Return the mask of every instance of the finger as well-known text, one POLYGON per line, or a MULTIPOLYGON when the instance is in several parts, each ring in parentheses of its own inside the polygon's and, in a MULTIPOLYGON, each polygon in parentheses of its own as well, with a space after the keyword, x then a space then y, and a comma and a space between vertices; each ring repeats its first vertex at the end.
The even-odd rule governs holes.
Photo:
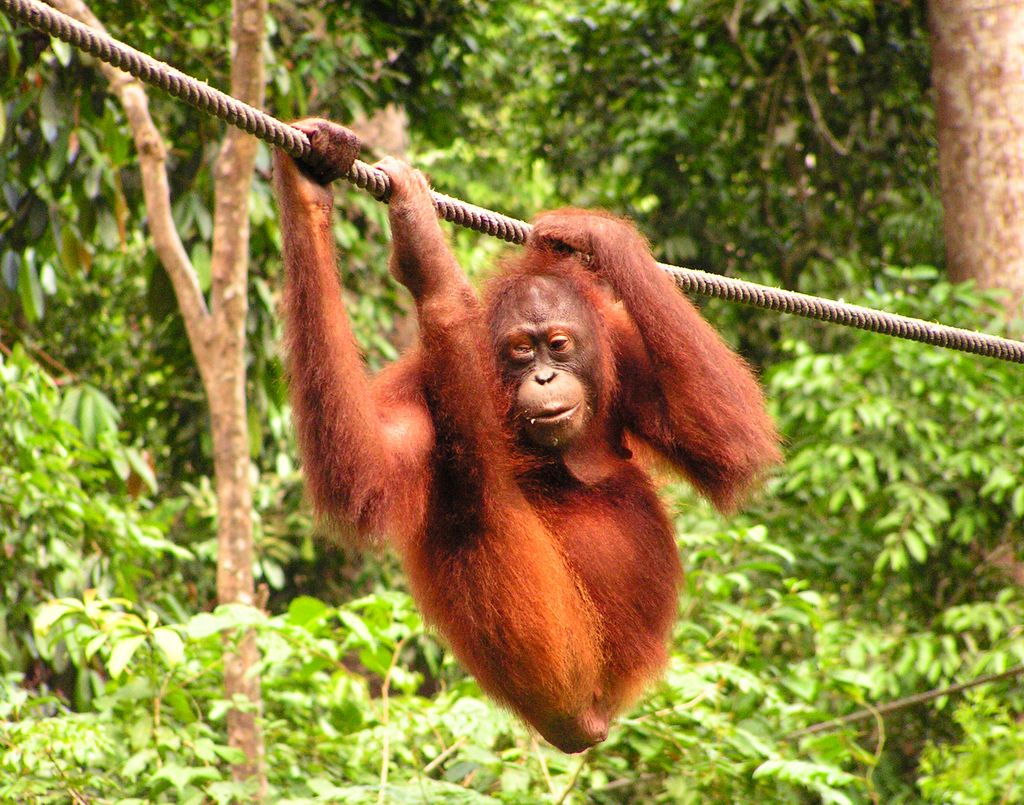
POLYGON ((409 170, 407 165, 399 160, 391 156, 385 156, 375 164, 375 167, 385 173, 393 183, 405 184, 404 180, 409 170))
POLYGON ((347 174, 358 155, 360 148, 360 141, 354 133, 344 127, 322 118, 304 118, 291 125, 306 134, 312 150, 299 164, 314 180, 321 184, 327 184, 347 174))
POLYGON ((386 155, 376 162, 374 166, 380 169, 385 170, 399 166, 399 167, 403 164, 397 159, 390 155, 386 155))

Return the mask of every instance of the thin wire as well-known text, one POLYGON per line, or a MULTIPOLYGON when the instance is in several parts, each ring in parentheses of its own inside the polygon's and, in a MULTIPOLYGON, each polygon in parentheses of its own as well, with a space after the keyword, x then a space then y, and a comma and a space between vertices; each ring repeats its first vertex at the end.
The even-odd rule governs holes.
MULTIPOLYGON (((303 132, 180 71, 83 24, 38 0, 0 0, 0 8, 10 16, 91 54, 184 101, 302 159, 310 154, 310 142, 303 132)), ((660 264, 683 290, 810 318, 1017 363, 1024 363, 1024 342, 949 326, 682 267, 660 264)), ((434 204, 440 218, 518 245, 526 242, 533 228, 527 223, 432 191, 434 204)), ((344 178, 385 203, 390 193, 390 180, 385 173, 357 159, 344 178)))

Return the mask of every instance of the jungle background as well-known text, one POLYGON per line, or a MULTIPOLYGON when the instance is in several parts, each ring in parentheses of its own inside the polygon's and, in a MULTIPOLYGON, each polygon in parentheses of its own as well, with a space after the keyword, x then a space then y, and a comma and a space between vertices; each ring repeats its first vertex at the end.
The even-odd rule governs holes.
MULTIPOLYGON (((586 756, 562 756, 484 698, 418 616, 393 557, 350 554, 318 532, 303 494, 282 366, 280 233, 269 185, 269 149, 259 144, 248 201, 249 257, 239 353, 244 359, 244 445, 253 539, 251 601, 218 588, 217 410, 207 396, 218 375, 201 369, 169 270, 154 248, 138 153, 124 108, 93 60, 0 15, 0 802, 443 802, 990 803, 1024 801, 1024 691, 1015 679, 808 734, 802 728, 901 697, 1012 668, 1024 662, 1024 376, 1016 365, 702 299, 707 318, 758 368, 785 441, 786 462, 740 515, 722 518, 681 483, 664 484, 687 574, 665 679, 586 756), (227 655, 249 634, 258 649, 245 673, 259 688, 225 693, 227 655), (249 744, 230 738, 232 712, 251 715, 249 744)), ((374 154, 399 153, 427 172, 438 190, 519 217, 568 202, 631 215, 662 260, 993 333, 1022 334, 1010 295, 948 276, 928 10, 923 2, 774 0, 599 2, 280 0, 264 11, 265 108, 284 120, 312 113, 355 124, 374 154)), ((152 89, 148 110, 165 143, 170 215, 201 296, 216 309, 215 170, 225 126, 152 89)), ((387 276, 387 208, 347 186, 339 190, 335 231, 350 315, 372 368, 392 360, 413 335, 408 296, 387 276)), ((96 0, 88 5, 115 37, 226 90, 231 85, 232 4, 226 0, 123 3, 96 0)), ((479 278, 507 246, 466 231, 450 231, 466 271, 479 278)))

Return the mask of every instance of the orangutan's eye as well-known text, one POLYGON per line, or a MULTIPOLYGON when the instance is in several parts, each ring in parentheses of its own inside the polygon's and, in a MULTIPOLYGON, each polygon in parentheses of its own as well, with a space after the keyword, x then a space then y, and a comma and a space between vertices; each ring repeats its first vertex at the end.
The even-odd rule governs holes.
POLYGON ((556 334, 549 339, 549 348, 556 353, 564 353, 570 350, 572 346, 572 340, 567 336, 563 334, 556 334))
POLYGON ((510 356, 514 361, 524 363, 533 359, 534 355, 533 346, 526 342, 516 342, 511 345, 509 350, 510 356))

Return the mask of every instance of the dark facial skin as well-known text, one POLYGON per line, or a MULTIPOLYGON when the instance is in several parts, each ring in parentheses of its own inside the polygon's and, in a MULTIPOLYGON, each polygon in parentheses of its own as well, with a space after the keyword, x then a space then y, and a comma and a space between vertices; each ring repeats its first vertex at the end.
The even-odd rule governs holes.
POLYGON ((532 277, 522 283, 501 310, 495 328, 503 381, 512 394, 514 420, 531 443, 539 447, 561 451, 570 446, 584 430, 593 413, 596 355, 591 334, 592 313, 564 281, 554 277, 532 277))

